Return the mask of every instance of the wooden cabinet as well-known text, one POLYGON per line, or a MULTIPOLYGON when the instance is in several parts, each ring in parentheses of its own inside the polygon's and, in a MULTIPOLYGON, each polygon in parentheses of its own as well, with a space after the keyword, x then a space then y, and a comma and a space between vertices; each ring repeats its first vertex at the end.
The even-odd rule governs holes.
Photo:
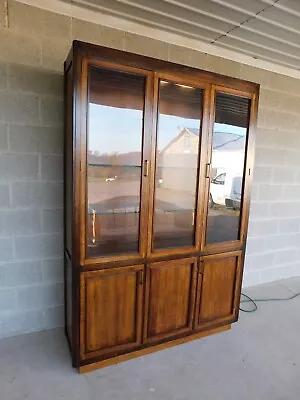
POLYGON ((234 253, 222 254, 204 257, 200 262, 201 267, 199 273, 198 290, 198 294, 196 310, 196 326, 202 328, 205 326, 234 322, 237 317, 240 294, 241 270, 241 255, 239 251, 234 253))
POLYGON ((143 281, 144 267, 138 265, 128 267, 88 272, 83 273, 81 277, 81 301, 82 331, 81 354, 83 358, 91 357, 108 353, 112 353, 121 350, 129 350, 141 344, 143 291, 143 281))
POLYGON ((237 317, 248 220, 253 161, 254 137, 259 85, 124 52, 75 41, 65 64, 65 221, 66 333, 70 343, 73 365, 83 371, 130 358, 227 328, 237 317))
POLYGON ((197 264, 196 259, 190 259, 174 260, 166 262, 159 262, 151 264, 147 267, 146 282, 146 296, 144 326, 144 343, 156 341, 183 333, 190 332, 192 329, 194 310, 197 270, 197 264))

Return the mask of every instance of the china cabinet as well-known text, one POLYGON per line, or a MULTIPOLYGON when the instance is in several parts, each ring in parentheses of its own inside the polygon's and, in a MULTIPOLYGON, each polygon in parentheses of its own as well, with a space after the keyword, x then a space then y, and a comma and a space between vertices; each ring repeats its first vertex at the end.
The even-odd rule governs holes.
POLYGON ((255 84, 129 53, 75 41, 65 64, 65 268, 66 334, 69 341, 74 366, 82 372, 145 354, 227 329, 237 320, 239 304, 248 220, 259 87, 255 84))

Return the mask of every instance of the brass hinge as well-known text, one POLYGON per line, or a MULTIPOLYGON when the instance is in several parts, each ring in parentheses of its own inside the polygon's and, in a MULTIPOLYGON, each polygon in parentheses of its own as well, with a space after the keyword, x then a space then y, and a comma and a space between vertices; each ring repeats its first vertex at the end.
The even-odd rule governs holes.
POLYGON ((206 170, 205 174, 206 178, 210 178, 211 176, 210 177, 211 173, 211 165, 212 164, 208 163, 206 165, 206 170))

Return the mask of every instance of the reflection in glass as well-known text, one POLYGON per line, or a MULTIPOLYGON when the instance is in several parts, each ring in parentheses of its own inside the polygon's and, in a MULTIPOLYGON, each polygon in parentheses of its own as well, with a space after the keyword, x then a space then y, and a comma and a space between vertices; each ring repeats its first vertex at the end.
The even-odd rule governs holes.
POLYGON ((213 135, 212 151, 211 174, 206 239, 207 244, 239 240, 239 233, 242 195, 243 190, 244 172, 245 151, 249 117, 250 103, 250 99, 244 98, 222 93, 217 93, 216 98, 216 104, 215 121, 213 135))
POLYGON ((145 77, 137 75, 91 67, 89 78, 88 141, 87 161, 88 165, 87 174, 88 184, 87 237, 87 256, 92 257, 129 252, 138 252, 138 245, 140 210, 141 158, 145 77))
POLYGON ((199 152, 199 138, 201 113, 202 90, 187 86, 174 84, 170 82, 160 81, 159 94, 157 137, 155 194, 153 232, 153 246, 154 250, 165 248, 193 246, 195 242, 195 221, 197 197, 198 156, 199 152))

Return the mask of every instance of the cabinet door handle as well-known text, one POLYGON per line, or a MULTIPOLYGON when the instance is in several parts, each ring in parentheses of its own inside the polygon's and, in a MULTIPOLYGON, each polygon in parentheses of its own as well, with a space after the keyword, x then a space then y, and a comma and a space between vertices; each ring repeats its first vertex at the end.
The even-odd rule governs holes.
POLYGON ((149 173, 149 162, 150 161, 146 160, 144 162, 144 174, 143 172, 144 177, 148 177, 149 173))
POLYGON ((140 270, 139 273, 139 284, 142 285, 143 285, 144 281, 144 270, 140 270))

